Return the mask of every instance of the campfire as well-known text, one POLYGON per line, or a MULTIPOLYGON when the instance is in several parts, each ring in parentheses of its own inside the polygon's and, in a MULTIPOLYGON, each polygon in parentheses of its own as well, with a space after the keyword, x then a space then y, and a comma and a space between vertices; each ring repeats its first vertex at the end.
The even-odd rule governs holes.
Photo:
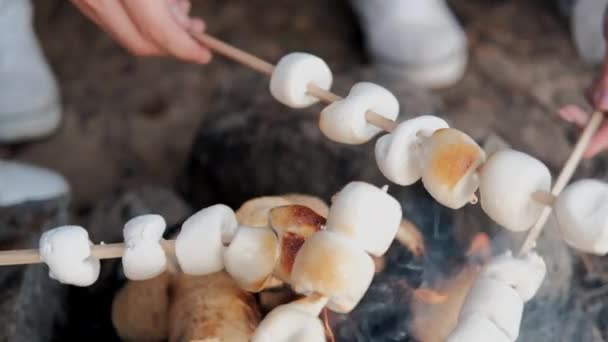
MULTIPOLYGON (((552 187, 550 171, 542 162, 522 152, 503 150, 488 156, 474 140, 436 116, 426 115, 398 123, 399 103, 387 89, 368 82, 357 83, 345 98, 330 92, 333 75, 323 60, 308 53, 287 54, 275 66, 200 32, 192 35, 217 52, 270 77, 270 90, 276 100, 295 109, 322 101, 330 104, 321 112, 320 127, 326 137, 336 142, 355 145, 365 143, 384 130, 375 147, 376 162, 386 179, 406 187, 420 180, 427 192, 442 206, 456 210, 479 201, 485 213, 509 232, 528 232, 521 248, 493 253, 488 235, 480 233, 453 254, 459 256, 450 272, 432 274, 429 263, 437 263, 429 254, 436 251, 412 222, 404 220, 402 205, 382 187, 359 181, 347 183, 333 198, 329 207, 321 199, 300 194, 257 198, 244 203, 236 212, 221 203, 202 209, 184 221, 178 234, 166 238, 166 220, 158 214, 141 215, 126 222, 123 232, 124 243, 93 243, 83 226, 61 226, 41 235, 39 249, 0 252, 0 265, 46 263, 50 277, 62 283, 83 287, 93 285, 100 276, 101 260, 119 258, 127 281, 112 299, 112 323, 123 340, 214 341, 311 341, 377 339, 464 342, 518 340, 525 303, 533 299, 547 274, 545 262, 535 249, 536 241, 554 208, 566 242, 579 250, 600 254, 608 252, 600 201, 607 189, 603 183, 587 180, 566 187, 591 135, 598 127, 601 113, 595 113, 572 155, 552 187)), ((456 239, 443 239, 445 249, 456 239)))

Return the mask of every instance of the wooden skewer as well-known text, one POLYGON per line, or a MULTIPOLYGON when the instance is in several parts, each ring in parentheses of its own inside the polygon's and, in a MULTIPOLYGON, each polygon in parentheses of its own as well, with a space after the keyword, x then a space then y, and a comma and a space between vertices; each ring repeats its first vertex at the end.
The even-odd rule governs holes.
MULTIPOLYGON (((260 58, 245 51, 241 50, 205 33, 197 32, 191 32, 192 36, 206 47, 217 53, 246 66, 267 76, 271 76, 274 69, 274 65, 260 58)), ((366 120, 371 124, 387 132, 392 132, 396 125, 396 123, 373 111, 370 110, 366 112, 366 120)), ((311 83, 307 87, 308 94, 317 98, 325 103, 332 103, 344 98, 330 91, 321 88, 316 85, 311 83)))
MULTIPOLYGON (((0 251, 0 266, 18 265, 42 263, 42 261, 38 249, 24 249, 22 250, 0 251)), ((125 249, 125 243, 116 243, 106 244, 102 243, 91 246, 91 257, 98 259, 113 259, 122 257, 125 249)), ((161 240, 161 245, 168 256, 175 256, 175 240, 161 240)))
MULTIPOLYGON (((592 138, 599 128, 604 116, 601 111, 595 111, 592 115, 584 130, 576 144, 567 161, 561 171, 551 191, 551 195, 557 198, 561 192, 569 182, 581 160, 584 152, 587 148, 592 138)), ((552 206, 545 207, 535 225, 531 228, 517 255, 521 256, 527 254, 535 245, 535 243, 552 212, 552 206)))

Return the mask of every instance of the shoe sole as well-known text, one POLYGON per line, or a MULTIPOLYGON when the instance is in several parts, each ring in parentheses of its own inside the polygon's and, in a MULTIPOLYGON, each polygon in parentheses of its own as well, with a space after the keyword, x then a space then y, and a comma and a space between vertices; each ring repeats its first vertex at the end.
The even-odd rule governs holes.
POLYGON ((59 105, 55 104, 51 104, 46 106, 39 110, 22 113, 0 114, 0 143, 15 143, 47 136, 56 130, 59 125, 61 114, 61 109, 59 105))
POLYGON ((418 86, 429 89, 440 89, 449 87, 461 80, 465 72, 468 60, 468 54, 466 50, 454 53, 436 62, 425 64, 414 65, 394 64, 378 61, 378 67, 385 71, 402 76, 418 86))

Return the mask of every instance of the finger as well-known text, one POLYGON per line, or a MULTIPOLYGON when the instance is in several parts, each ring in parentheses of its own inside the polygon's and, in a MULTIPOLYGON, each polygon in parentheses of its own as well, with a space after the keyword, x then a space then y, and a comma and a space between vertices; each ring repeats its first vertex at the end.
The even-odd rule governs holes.
POLYGON ((84 13, 123 46, 131 52, 137 55, 159 55, 163 51, 157 47, 154 43, 139 33, 139 31, 132 22, 126 11, 119 1, 72 0, 75 5, 84 13))
POLYGON ((174 18, 171 7, 176 5, 175 1, 168 2, 164 0, 145 1, 137 0, 121 0, 125 5, 128 14, 133 20, 141 33, 153 40, 156 44, 169 54, 184 60, 203 64, 209 62, 211 55, 209 50, 203 47, 193 39, 187 31, 178 23, 178 19, 174 18))
POLYGON ((188 25, 188 29, 193 32, 197 32, 201 33, 205 31, 206 27, 206 26, 205 22, 201 19, 197 18, 191 18, 189 23, 188 25))
POLYGON ((566 121, 574 124, 581 128, 585 126, 589 119, 589 115, 583 110, 579 107, 574 105, 568 105, 559 109, 558 114, 562 119, 566 121))
POLYGON ((587 149, 584 154, 584 158, 591 158, 595 156, 604 150, 608 149, 608 123, 604 122, 596 134, 592 139, 587 149))

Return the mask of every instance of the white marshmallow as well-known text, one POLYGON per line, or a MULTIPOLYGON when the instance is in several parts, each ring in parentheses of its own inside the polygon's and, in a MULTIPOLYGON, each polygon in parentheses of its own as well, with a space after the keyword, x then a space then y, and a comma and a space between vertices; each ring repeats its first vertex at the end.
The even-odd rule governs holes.
POLYGON ((329 298, 328 308, 336 312, 348 313, 357 305, 367 290, 373 278, 375 266, 371 257, 351 241, 339 233, 330 231, 322 231, 313 235, 304 243, 296 257, 292 273, 292 286, 296 292, 308 295, 316 292, 329 298))
POLYGON ((471 314, 478 314, 485 317, 491 321, 513 341, 518 338, 521 320, 523 313, 524 302, 518 292, 506 283, 496 279, 480 277, 475 282, 467 296, 464 303, 459 316, 461 321, 471 314))
POLYGON ((462 132, 451 128, 436 130, 423 146, 423 166, 422 181, 424 186, 434 199, 445 206, 454 209, 459 209, 472 200, 479 185, 479 178, 476 172, 477 168, 485 161, 485 153, 474 140, 462 132))
POLYGON ((519 294, 525 302, 531 299, 536 293, 542 284, 546 273, 546 266, 544 260, 535 252, 531 252, 520 258, 515 258, 510 251, 509 251, 492 259, 484 268, 480 274, 480 277, 492 278, 503 282, 514 288, 519 294))
POLYGON ((327 301, 327 298, 322 298, 316 301, 318 303, 308 303, 302 304, 302 301, 308 301, 310 298, 304 298, 293 302, 278 306, 266 315, 256 330, 251 340, 253 342, 325 342, 326 340, 324 327, 318 317, 320 311, 327 301))
POLYGON ((253 292, 261 291, 271 278, 279 255, 278 246, 278 239, 275 233, 269 228, 263 228, 247 227, 241 226, 238 229, 231 243, 226 249, 224 253, 224 261, 227 273, 238 283, 240 287, 248 291, 253 292))
POLYGON ((346 98, 335 102, 329 105, 321 112, 319 124, 322 132, 330 139, 337 142, 347 144, 361 144, 367 142, 383 130, 367 122, 366 117, 366 111, 371 110, 379 114, 392 121, 395 121, 399 114, 399 103, 395 96, 388 90, 378 85, 367 82, 362 82, 354 85, 346 98))
POLYGON ((319 57, 307 53, 295 52, 284 56, 275 66, 270 81, 270 92, 276 100, 292 108, 304 108, 320 101, 317 98, 307 94, 307 87, 311 83, 325 90, 330 90, 333 80, 332 72, 325 62, 319 57))
POLYGON ((540 161, 526 154, 512 150, 502 150, 492 155, 484 165, 480 175, 480 185, 481 205, 486 214, 499 224, 509 230, 519 232, 527 230, 536 222, 545 206, 532 199, 532 194, 539 190, 549 192, 551 184, 551 175, 549 169, 540 161))
POLYGON ((78 286, 90 286, 97 280, 100 270, 100 261, 91 256, 91 248, 92 242, 89 240, 88 233, 85 229, 79 226, 63 226, 45 232, 41 237, 39 243, 39 251, 41 260, 47 264, 50 269, 49 274, 50 277, 57 280, 62 283, 78 286))
POLYGON ((582 251, 600 255, 604 255, 608 253, 608 184, 597 180, 585 179, 576 182, 570 185, 561 193, 556 202, 554 208, 561 233, 565 241, 574 248, 582 251))
POLYGON ((450 334, 446 340, 446 342, 512 342, 513 340, 509 339, 502 330, 499 329, 494 323, 484 316, 479 314, 470 314, 459 321, 455 329, 450 334))
POLYGON ((370 184, 362 182, 351 182, 344 187, 335 197, 330 208, 326 224, 327 230, 338 232, 351 240, 361 248, 375 256, 381 256, 387 251, 394 239, 402 219, 402 210, 399 202, 385 191, 370 184))
POLYGON ((380 170, 387 179, 397 184, 405 186, 413 184, 421 178, 422 174, 422 163, 420 155, 420 148, 424 140, 430 136, 438 129, 450 127, 443 119, 429 115, 425 115, 401 123, 392 132, 381 137, 377 140, 375 150, 376 160, 380 170))
POLYGON ((126 247, 122 259, 123 269, 126 277, 131 280, 143 280, 153 278, 163 272, 167 266, 167 259, 164 250, 160 244, 166 225, 164 218, 159 215, 142 215, 129 220, 125 225, 123 231, 124 239, 126 247))
POLYGON ((176 256, 179 264, 183 272, 192 275, 205 275, 219 271, 224 268, 223 255, 225 248, 223 242, 231 239, 238 226, 235 214, 230 208, 222 204, 218 204, 201 210, 190 217, 182 224, 181 230, 175 242, 176 256))

